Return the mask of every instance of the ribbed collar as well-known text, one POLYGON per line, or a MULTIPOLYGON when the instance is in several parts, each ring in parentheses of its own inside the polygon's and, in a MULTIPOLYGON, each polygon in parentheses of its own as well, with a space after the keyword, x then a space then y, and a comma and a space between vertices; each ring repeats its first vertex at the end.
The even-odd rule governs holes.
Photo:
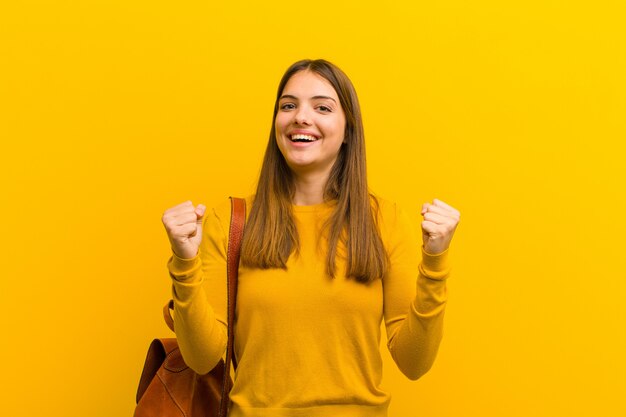
POLYGON ((293 212, 296 213, 319 212, 329 211, 333 209, 337 204, 337 200, 330 200, 325 202, 313 205, 306 205, 302 206, 296 205, 292 205, 293 212))

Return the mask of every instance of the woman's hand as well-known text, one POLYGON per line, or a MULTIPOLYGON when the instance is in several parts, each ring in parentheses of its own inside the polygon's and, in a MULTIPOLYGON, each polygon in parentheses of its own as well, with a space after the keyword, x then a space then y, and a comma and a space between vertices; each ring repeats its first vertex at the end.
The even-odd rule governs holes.
POLYGON ((162 220, 168 235, 171 245, 173 251, 179 258, 188 259, 194 258, 197 254, 202 237, 202 221, 206 208, 204 205, 200 204, 195 208, 191 201, 187 201, 165 211, 163 215, 162 220))
POLYGON ((424 203, 421 213, 425 220, 421 222, 423 237, 424 249, 427 253, 435 255, 444 252, 449 246, 456 228, 460 220, 460 212, 442 201, 434 198, 433 204, 428 203, 424 203))

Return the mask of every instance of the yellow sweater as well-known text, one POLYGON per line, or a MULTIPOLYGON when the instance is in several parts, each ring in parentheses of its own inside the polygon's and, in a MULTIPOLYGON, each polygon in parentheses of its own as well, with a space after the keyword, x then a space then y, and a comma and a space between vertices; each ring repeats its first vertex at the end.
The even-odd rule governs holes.
MULTIPOLYGON (((382 363, 379 349, 381 319, 385 322, 388 348, 399 369, 410 379, 416 379, 429 370, 436 356, 441 339, 446 296, 446 279, 449 275, 448 252, 432 256, 424 251, 414 225, 407 215, 394 204, 380 198, 379 225, 383 242, 390 256, 391 266, 386 276, 368 285, 344 278, 345 264, 338 256, 336 279, 331 279, 325 273, 325 252, 317 247, 320 225, 333 208, 332 203, 293 207, 301 245, 300 256, 292 254, 287 263, 287 270, 277 269, 263 270, 240 267, 235 324, 235 352, 238 362, 231 397, 230 417, 386 417, 390 394, 381 389, 382 363)), ((194 259, 171 258, 167 265, 173 280, 173 296, 175 304, 175 327, 181 351, 188 365, 198 373, 207 373, 224 354, 227 342, 226 305, 226 252, 230 219, 230 200, 205 213, 201 249, 194 259)), ((251 208, 252 197, 247 197, 247 205, 251 208)))

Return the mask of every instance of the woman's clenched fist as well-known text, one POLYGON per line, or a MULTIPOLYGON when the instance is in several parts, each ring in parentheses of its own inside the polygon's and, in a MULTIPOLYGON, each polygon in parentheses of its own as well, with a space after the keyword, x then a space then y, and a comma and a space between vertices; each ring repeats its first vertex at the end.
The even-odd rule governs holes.
POLYGON ((421 223, 424 247, 425 251, 430 254, 438 254, 448 249, 457 226, 460 220, 460 212, 454 208, 440 200, 434 199, 432 204, 424 203, 421 213, 424 219, 421 223))
POLYGON ((162 220, 168 235, 173 252, 180 258, 187 259, 193 258, 197 255, 202 237, 202 220, 207 207, 201 204, 194 207, 191 201, 187 201, 165 211, 163 215, 162 220))

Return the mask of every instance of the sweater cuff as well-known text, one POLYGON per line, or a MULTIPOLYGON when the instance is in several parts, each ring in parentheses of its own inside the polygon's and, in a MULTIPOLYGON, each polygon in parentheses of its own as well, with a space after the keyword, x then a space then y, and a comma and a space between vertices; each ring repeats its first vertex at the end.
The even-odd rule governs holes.
POLYGON ((438 254, 431 254, 425 251, 424 246, 422 246, 422 262, 420 265, 420 270, 425 277, 440 280, 446 279, 450 272, 449 255, 449 248, 438 254))
POLYGON ((169 271, 172 278, 178 281, 183 281, 187 280, 192 277, 195 272, 201 267, 201 261, 198 255, 193 258, 187 259, 181 258, 174 254, 169 260, 167 266, 169 271))

